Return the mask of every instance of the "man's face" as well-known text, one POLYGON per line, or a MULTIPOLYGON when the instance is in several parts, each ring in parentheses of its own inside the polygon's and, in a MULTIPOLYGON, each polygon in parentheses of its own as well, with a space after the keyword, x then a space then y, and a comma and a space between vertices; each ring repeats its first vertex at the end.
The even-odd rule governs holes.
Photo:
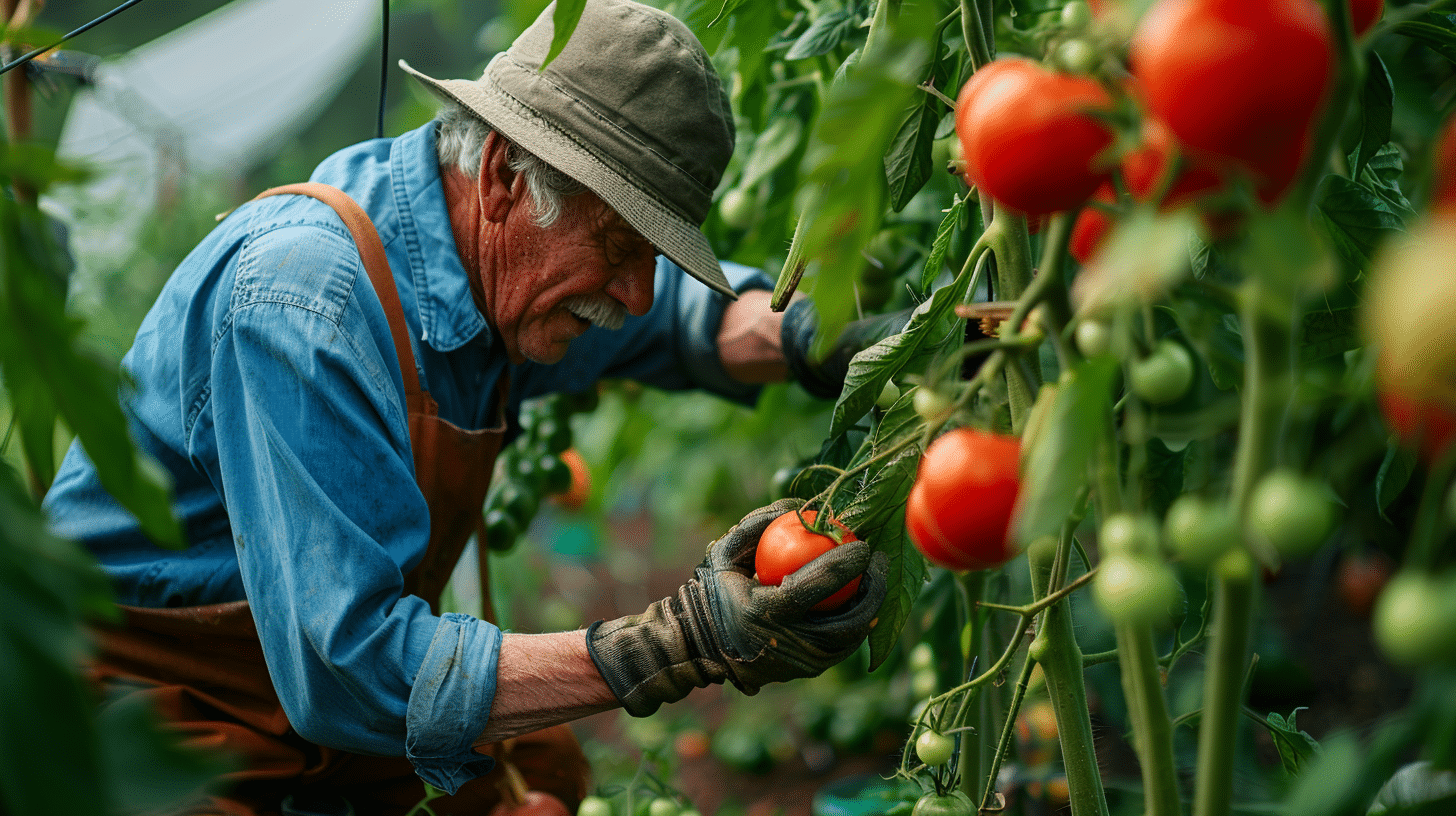
POLYGON ((486 295, 490 319, 515 364, 528 360, 547 364, 561 361, 570 343, 594 323, 615 330, 628 313, 639 317, 652 307, 656 248, 594 194, 586 192, 568 198, 558 219, 547 229, 536 225, 529 195, 512 207, 490 247, 495 274, 486 295))

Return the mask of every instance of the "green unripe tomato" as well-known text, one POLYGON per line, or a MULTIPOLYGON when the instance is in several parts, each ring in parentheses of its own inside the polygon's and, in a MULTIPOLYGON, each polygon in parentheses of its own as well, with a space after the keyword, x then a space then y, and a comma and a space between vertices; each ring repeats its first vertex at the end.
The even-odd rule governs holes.
POLYGON ((1103 559, 1093 582, 1093 595, 1103 612, 1115 623, 1140 624, 1145 625, 1166 622, 1171 616, 1171 611, 1179 599, 1179 587, 1171 569, 1161 561, 1124 555, 1114 555, 1103 559))
POLYGON ((583 798, 578 807, 577 816, 613 816, 613 810, 610 801, 603 797, 595 795, 590 795, 583 798))
POLYGON ((1402 572, 1392 577, 1377 600, 1372 619, 1373 634, 1380 647, 1392 661, 1400 665, 1413 668, 1449 663, 1456 659, 1456 580, 1414 572, 1402 572))
POLYGON ((927 421, 938 421, 945 418, 951 410, 953 404, 949 397, 925 386, 916 388, 913 398, 913 407, 920 416, 927 421))
POLYGON ((1101 525, 1098 542, 1104 555, 1121 555, 1135 557, 1152 556, 1158 552, 1159 534, 1156 522, 1149 515, 1120 512, 1108 516, 1101 525))
POLYGON ((1247 511, 1247 522, 1252 532, 1261 537, 1284 558, 1296 558, 1310 555, 1326 540, 1334 526, 1334 510, 1327 492, 1321 483, 1290 470, 1280 469, 1266 474, 1253 488, 1247 511))
POLYGON ((1176 341, 1166 339, 1160 340, 1149 355, 1133 362, 1129 368, 1129 383, 1134 394, 1140 399, 1152 405, 1163 405, 1174 402, 1187 393, 1192 384, 1195 370, 1192 354, 1186 347, 1176 341))
POLYGON ((935 671, 929 668, 914 671, 911 677, 911 689, 912 697, 919 699, 926 699, 934 696, 939 690, 939 682, 935 671))
POLYGON ((1233 583, 1241 583, 1253 580, 1256 574, 1257 566, 1251 554, 1241 545, 1230 549, 1224 553, 1214 562, 1213 570, 1222 580, 1233 583))
POLYGON ((680 816, 681 808, 678 802, 668 797, 663 796, 653 799, 648 810, 648 816, 680 816))
POLYGON ((751 193, 747 190, 735 187, 724 194, 719 203, 719 212, 724 224, 733 229, 746 229, 753 224, 756 206, 751 193))
POLYGON ((1209 501, 1193 494, 1184 494, 1176 499, 1169 508, 1164 519, 1165 540, 1174 555, 1193 566, 1201 568, 1210 567, 1226 552, 1240 543, 1240 528, 1236 514, 1226 503, 1209 501))
POLYGON ((911 649, 908 659, 909 667, 913 670, 934 670, 934 653, 932 647, 927 643, 918 643, 911 649))
POLYGON ((1074 38, 1063 41, 1057 45, 1055 52, 1055 60, 1065 71, 1076 74, 1087 74, 1092 72, 1097 66, 1100 56, 1094 46, 1085 40, 1078 38, 1074 38))
POLYGON ((1089 4, 1083 0, 1072 0, 1062 7, 1061 16, 1061 24, 1064 29, 1075 32, 1082 31, 1091 23, 1092 15, 1089 4))
POLYGON ((899 398, 900 394, 900 389, 896 386, 892 380, 887 380, 881 390, 875 401, 875 405, 882 410, 889 410, 899 398))
POLYGON ((915 750, 917 758, 928 767, 939 767, 947 763, 953 754, 955 746, 955 738, 932 730, 926 730, 917 737, 915 744, 915 750))
POLYGON ((1075 343, 1080 353, 1087 357, 1096 357, 1107 353, 1111 345, 1111 328, 1104 322, 1092 319, 1082 319, 1078 324, 1075 330, 1075 343))
POLYGON ((965 793, 959 789, 943 795, 932 792, 924 794, 916 803, 912 811, 912 816, 974 816, 977 810, 976 806, 965 793))

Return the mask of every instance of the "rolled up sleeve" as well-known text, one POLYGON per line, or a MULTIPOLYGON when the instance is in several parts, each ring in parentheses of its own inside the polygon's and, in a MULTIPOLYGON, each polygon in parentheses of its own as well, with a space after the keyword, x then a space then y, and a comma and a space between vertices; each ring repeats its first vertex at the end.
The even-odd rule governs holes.
POLYGON ((405 753, 422 779, 434 787, 453 794, 460 785, 491 770, 494 763, 490 757, 473 752, 473 743, 486 726, 496 686, 495 680, 501 639, 500 630, 467 616, 451 613, 442 616, 409 696, 406 723, 405 753))

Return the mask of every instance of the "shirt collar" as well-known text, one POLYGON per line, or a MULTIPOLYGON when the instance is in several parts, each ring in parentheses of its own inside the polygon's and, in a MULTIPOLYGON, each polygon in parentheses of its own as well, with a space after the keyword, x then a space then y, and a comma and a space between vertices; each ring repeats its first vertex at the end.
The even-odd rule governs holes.
POLYGON ((394 139, 390 159, 393 194, 410 263, 412 281, 417 293, 417 302, 423 341, 440 352, 453 351, 482 333, 486 344, 490 342, 490 332, 474 301, 469 285, 467 272, 460 262, 448 213, 436 153, 436 123, 431 122, 394 139))

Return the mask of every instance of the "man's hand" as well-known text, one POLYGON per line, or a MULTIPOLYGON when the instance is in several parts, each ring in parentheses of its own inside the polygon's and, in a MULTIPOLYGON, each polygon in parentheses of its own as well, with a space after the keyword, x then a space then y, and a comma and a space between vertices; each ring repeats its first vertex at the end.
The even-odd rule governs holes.
POLYGON ((753 512, 709 548, 707 557, 677 594, 651 605, 644 614, 593 624, 587 631, 587 645, 596 666, 616 696, 633 716, 650 716, 662 703, 679 701, 694 688, 728 681, 750 696, 766 684, 817 675, 851 655, 871 630, 886 594, 888 559, 862 541, 848 542, 811 561, 776 587, 762 586, 753 577, 753 560, 760 534, 774 518, 799 506, 800 501, 787 499, 753 512), (823 614, 811 609, 859 574, 865 575, 855 596, 842 607, 823 614))
POLYGON ((909 320, 913 309, 905 309, 890 313, 868 317, 848 324, 822 358, 815 358, 810 352, 818 333, 818 317, 811 300, 804 298, 793 302, 784 313, 781 332, 782 351, 793 377, 809 394, 822 399, 836 399, 840 393, 852 358, 860 351, 887 337, 902 331, 909 320))

